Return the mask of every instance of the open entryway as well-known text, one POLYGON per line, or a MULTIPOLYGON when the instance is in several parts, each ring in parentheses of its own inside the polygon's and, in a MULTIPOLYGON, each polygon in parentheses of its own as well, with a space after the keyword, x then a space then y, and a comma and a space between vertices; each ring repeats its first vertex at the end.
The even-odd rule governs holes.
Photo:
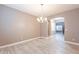
POLYGON ((64 41, 64 27, 65 29, 64 24, 64 17, 55 17, 57 18, 52 18, 50 21, 50 26, 51 24, 50 28, 51 27, 50 33, 53 37, 54 34, 54 36, 57 40, 64 41))

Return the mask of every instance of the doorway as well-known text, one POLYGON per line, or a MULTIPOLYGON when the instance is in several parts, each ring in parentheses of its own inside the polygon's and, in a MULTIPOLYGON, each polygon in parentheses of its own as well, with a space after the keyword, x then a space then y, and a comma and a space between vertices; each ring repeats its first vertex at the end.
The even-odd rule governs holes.
POLYGON ((56 38, 57 40, 64 41, 64 29, 65 31, 64 22, 64 17, 57 17, 52 19, 51 19, 50 23, 51 25, 51 29, 50 34, 56 38))

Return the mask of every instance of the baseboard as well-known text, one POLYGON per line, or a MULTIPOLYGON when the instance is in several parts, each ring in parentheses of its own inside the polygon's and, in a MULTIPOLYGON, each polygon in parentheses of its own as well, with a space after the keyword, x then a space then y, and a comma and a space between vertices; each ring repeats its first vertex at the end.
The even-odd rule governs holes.
POLYGON ((46 37, 42 36, 41 37, 41 38, 48 39, 49 38, 53 38, 55 36, 51 35, 46 37))
POLYGON ((41 38, 42 37, 37 37, 35 38, 29 39, 17 42, 5 45, 1 46, 0 45, 0 49, 3 48, 4 48, 17 45, 20 44, 31 41, 37 39, 41 38))
MULTIPOLYGON (((47 37, 38 37, 26 40, 25 40, 18 42, 13 43, 1 46, 0 45, 0 49, 3 48, 4 48, 17 45, 20 44, 27 42, 29 42, 36 39, 41 39, 39 38, 44 39, 48 39, 48 38, 53 36, 49 36, 47 37)), ((69 41, 65 41, 65 43, 76 45, 79 45, 79 43, 69 41)))
POLYGON ((65 41, 65 43, 76 45, 79 45, 79 43, 69 41, 65 41))
MULTIPOLYGON (((79 45, 79 43, 68 41, 63 41, 66 43, 74 45, 79 45)), ((44 39, 53 38, 53 36, 50 36, 46 37, 40 37, 44 39)))
POLYGON ((39 37, 42 39, 46 39, 50 37, 48 37, 39 37))

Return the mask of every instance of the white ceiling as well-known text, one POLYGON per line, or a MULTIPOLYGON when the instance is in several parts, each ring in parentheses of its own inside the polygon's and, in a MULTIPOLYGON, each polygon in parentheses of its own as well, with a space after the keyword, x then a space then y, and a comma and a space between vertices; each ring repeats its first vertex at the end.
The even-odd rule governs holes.
MULTIPOLYGON (((43 7, 43 11, 45 12, 43 12, 45 16, 49 16, 52 15, 66 11, 74 9, 79 8, 79 5, 77 4, 47 4, 49 5, 45 4, 43 7)), ((40 16, 41 14, 41 8, 40 4, 4 4, 9 7, 14 8, 23 12, 25 12, 35 16, 40 16)))

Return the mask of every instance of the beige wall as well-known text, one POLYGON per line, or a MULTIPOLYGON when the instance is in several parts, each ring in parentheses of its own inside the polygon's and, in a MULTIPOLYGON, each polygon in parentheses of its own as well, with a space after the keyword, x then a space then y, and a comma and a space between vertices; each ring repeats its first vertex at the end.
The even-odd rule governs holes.
POLYGON ((5 6, 4 5, 0 5, 0 45, 3 45, 15 42, 23 40, 26 40, 32 38, 39 37, 40 35, 40 22, 39 24, 36 20, 36 17, 25 13, 19 11, 5 6))
POLYGON ((47 37, 48 35, 48 23, 46 22, 42 23, 41 23, 40 27, 41 37, 47 37))
POLYGON ((49 19, 56 17, 64 17, 65 19, 65 40, 76 42, 79 42, 79 9, 75 9, 70 11, 69 11, 58 14, 54 15, 49 17, 49 19))
MULTIPOLYGON (((40 25, 41 24, 36 21, 36 17, 25 13, 19 11, 5 6, 4 5, 0 5, 0 45, 3 45, 19 41, 24 40, 31 39, 29 38, 39 37, 40 35, 46 37, 44 36, 48 36, 49 32, 48 34, 49 30, 48 31, 49 26, 47 26, 51 24, 47 23, 43 23, 40 25)), ((65 40, 77 42, 79 42, 79 27, 78 29, 79 21, 79 9, 75 9, 75 10, 65 12, 51 16, 48 17, 49 21, 51 18, 58 17, 64 17, 65 19, 65 40)))

